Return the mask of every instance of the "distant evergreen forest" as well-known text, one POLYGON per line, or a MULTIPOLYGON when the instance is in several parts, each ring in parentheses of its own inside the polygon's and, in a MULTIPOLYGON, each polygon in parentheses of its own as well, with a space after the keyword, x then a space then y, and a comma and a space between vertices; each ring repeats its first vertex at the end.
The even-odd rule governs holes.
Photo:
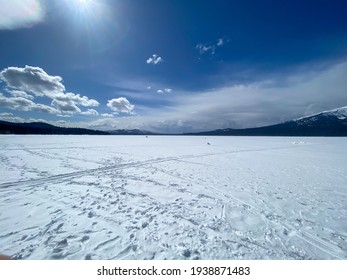
POLYGON ((68 134, 77 135, 109 135, 109 133, 102 131, 94 130, 79 128, 67 128, 54 126, 46 123, 35 122, 33 123, 13 123, 4 121, 0 121, 0 134, 35 134, 58 135, 70 135, 68 134))

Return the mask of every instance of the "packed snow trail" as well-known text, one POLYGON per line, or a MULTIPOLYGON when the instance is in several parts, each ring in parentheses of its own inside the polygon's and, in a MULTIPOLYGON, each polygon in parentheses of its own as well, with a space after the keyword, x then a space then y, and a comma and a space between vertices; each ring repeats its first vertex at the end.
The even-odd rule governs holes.
POLYGON ((18 259, 347 259, 347 141, 343 138, 201 137, 83 136, 0 136, 1 177, 0 182, 0 251, 18 259))

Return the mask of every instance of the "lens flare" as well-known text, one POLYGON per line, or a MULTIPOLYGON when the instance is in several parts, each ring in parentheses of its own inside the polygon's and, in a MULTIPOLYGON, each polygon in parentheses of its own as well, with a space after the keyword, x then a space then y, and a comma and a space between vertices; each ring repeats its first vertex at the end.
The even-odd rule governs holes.
POLYGON ((45 14, 45 9, 43 1, 39 0, 20 0, 2 1, 0 0, 0 29, 7 29, 28 28, 33 26, 43 21, 45 14))

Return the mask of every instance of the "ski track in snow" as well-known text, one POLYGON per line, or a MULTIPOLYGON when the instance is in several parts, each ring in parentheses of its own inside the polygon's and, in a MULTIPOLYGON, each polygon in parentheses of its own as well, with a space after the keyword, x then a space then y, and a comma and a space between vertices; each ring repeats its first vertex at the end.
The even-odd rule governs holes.
POLYGON ((345 138, 202 137, 84 136, 0 136, 0 248, 0 252, 10 255, 16 259, 347 259, 347 143, 345 138))

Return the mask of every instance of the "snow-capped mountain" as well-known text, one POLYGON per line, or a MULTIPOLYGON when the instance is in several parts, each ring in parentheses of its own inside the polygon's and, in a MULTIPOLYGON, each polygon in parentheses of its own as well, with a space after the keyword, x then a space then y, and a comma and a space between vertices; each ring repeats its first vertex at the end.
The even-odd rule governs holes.
POLYGON ((296 119, 279 124, 255 128, 239 129, 221 129, 213 131, 197 133, 199 135, 223 135, 246 136, 347 136, 347 106, 322 112, 312 115, 296 119))
POLYGON ((343 107, 327 111, 324 111, 317 114, 312 115, 299 118, 295 120, 293 121, 295 121, 299 124, 315 123, 315 122, 320 120, 330 118, 328 119, 335 120, 336 118, 339 120, 346 122, 347 120, 347 106, 345 106, 343 107))

